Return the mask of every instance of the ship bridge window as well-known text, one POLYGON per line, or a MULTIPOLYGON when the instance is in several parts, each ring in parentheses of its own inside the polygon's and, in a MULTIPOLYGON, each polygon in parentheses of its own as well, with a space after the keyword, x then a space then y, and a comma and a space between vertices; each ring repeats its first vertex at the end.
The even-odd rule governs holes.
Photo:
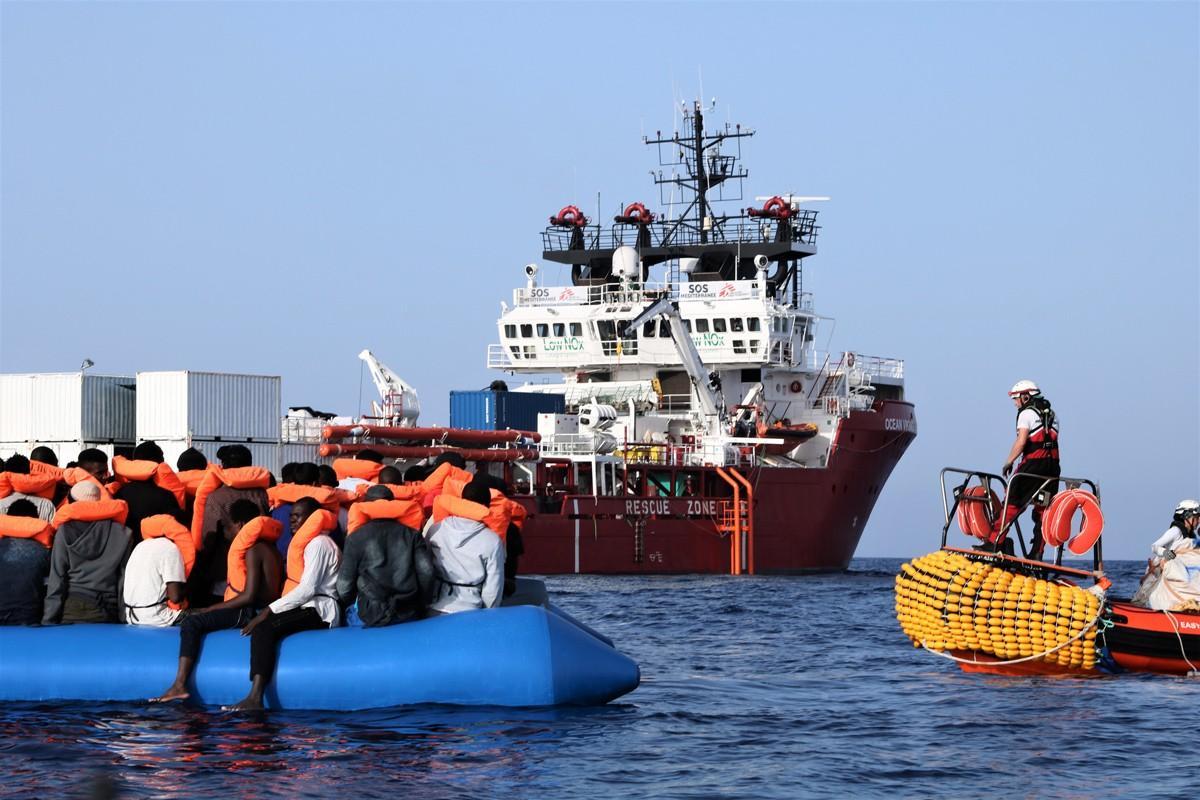
POLYGON ((549 325, 545 323, 538 323, 536 327, 537 327, 537 335, 541 338, 545 338, 549 336, 549 325))
POLYGON ((760 331, 760 318, 752 317, 747 319, 747 329, 751 332, 756 332, 760 331))
POLYGON ((530 324, 523 324, 520 326, 520 330, 522 338, 533 338, 533 326, 530 324))
POLYGON ((706 319, 696 319, 696 326, 695 330, 699 333, 705 333, 709 332, 709 321, 706 319))
POLYGON ((565 323, 553 323, 552 329, 554 337, 560 337, 565 336, 565 323))
POLYGON ((617 337, 615 321, 611 320, 600 320, 596 322, 596 327, 599 339, 602 341, 615 341, 617 337))
POLYGON ((715 332, 722 333, 726 332, 726 321, 722 318, 716 318, 712 321, 713 325, 713 331, 715 332))
POLYGON ((667 320, 663 319, 659 323, 659 336, 662 338, 668 338, 671 336, 670 325, 667 320))
POLYGON ((504 327, 504 334, 506 338, 516 338, 517 334, 517 330, 516 325, 512 324, 505 324, 504 327))
POLYGON ((744 340, 736 339, 732 341, 733 351, 736 354, 746 354, 746 349, 744 340))
POLYGON ((656 335, 656 322, 653 320, 644 324, 642 334, 643 338, 654 338, 656 335))
POLYGON ((744 328, 744 321, 740 318, 731 318, 729 321, 731 332, 742 332, 744 328))
POLYGON ((572 336, 581 337, 583 334, 582 324, 578 322, 570 322, 569 325, 570 335, 572 336))
POLYGON ((693 331, 692 320, 683 319, 682 321, 684 326, 686 330, 689 334, 693 331))

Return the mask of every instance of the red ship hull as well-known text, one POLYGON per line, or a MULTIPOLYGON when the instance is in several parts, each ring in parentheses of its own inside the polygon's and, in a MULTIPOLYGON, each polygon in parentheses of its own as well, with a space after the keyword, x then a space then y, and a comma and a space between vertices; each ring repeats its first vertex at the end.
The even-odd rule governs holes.
MULTIPOLYGON (((901 401, 879 401, 871 411, 854 411, 841 424, 827 467, 819 469, 759 467, 743 473, 754 488, 754 571, 759 574, 846 570, 883 486, 917 432, 912 404, 901 401)), ((730 573, 733 556, 730 537, 719 530, 710 508, 721 499, 706 496, 672 499, 674 518, 654 514, 654 504, 640 509, 646 516, 588 514, 591 496, 567 497, 560 513, 533 510, 523 532, 525 551, 519 566, 523 574, 679 574, 730 573)))

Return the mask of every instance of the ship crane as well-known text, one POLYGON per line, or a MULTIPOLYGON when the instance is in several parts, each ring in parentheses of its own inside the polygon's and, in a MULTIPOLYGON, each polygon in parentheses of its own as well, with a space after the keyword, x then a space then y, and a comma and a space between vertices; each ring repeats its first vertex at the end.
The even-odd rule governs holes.
POLYGON ((710 372, 705 368, 698 351, 680 315, 677 301, 664 297, 648 307, 633 319, 623 325, 620 334, 622 338, 627 338, 627 334, 635 331, 648 321, 661 317, 667 320, 674 344, 693 387, 704 419, 706 434, 715 434, 721 430, 724 413, 723 402, 719 393, 720 381, 716 372, 710 372))
POLYGON ((374 416, 386 419, 389 425, 400 427, 413 427, 420 414, 419 398, 415 389, 387 366, 378 360, 368 349, 363 349, 358 357, 365 362, 381 398, 382 404, 372 401, 374 416))

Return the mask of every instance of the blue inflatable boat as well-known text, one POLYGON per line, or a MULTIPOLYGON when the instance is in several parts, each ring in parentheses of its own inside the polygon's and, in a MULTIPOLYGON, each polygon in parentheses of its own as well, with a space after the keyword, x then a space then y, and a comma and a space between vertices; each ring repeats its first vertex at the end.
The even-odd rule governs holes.
MULTIPOLYGON (((277 673, 264 697, 269 709, 353 710, 425 703, 508 706, 592 705, 606 703, 635 689, 640 681, 638 665, 599 636, 548 605, 523 605, 462 613, 382 628, 341 628, 295 634, 282 642, 277 673)), ((173 681, 178 660, 179 630, 118 625, 69 625, 44 627, 0 627, 0 701, 141 701, 158 695, 173 681)), ((235 704, 249 689, 249 639, 236 630, 214 632, 205 639, 194 677, 192 701, 210 705, 235 704)))

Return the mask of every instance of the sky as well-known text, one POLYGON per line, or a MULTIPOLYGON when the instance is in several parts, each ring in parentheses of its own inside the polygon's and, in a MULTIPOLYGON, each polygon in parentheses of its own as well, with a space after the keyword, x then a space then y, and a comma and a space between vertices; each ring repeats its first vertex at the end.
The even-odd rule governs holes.
MULTIPOLYGON (((819 312, 837 319, 830 348, 903 358, 920 433, 882 494, 857 555, 908 556, 935 548, 942 520, 936 473, 945 464, 999 469, 1013 437, 1014 413, 1006 391, 1020 377, 1037 380, 1061 416, 1064 472, 1098 480, 1107 517, 1105 556, 1139 559, 1167 525, 1176 501, 1200 493, 1200 3, 739 3, 735 4, 67 3, 1 2, 0 7, 0 372, 68 371, 90 357, 99 373, 179 368, 283 375, 283 401, 351 414, 360 405, 360 348, 369 347, 420 391, 425 422, 446 422, 449 390, 479 388, 498 376, 484 367, 501 301, 523 282, 522 265, 540 259, 540 229, 564 204, 660 203, 648 175, 658 160, 641 135, 672 128, 679 100, 717 100, 710 120, 739 122, 758 131, 744 148, 747 198, 786 192, 832 196, 820 206, 820 252, 805 265, 819 312)), ((555 265, 544 265, 546 283, 567 282, 555 265)))

